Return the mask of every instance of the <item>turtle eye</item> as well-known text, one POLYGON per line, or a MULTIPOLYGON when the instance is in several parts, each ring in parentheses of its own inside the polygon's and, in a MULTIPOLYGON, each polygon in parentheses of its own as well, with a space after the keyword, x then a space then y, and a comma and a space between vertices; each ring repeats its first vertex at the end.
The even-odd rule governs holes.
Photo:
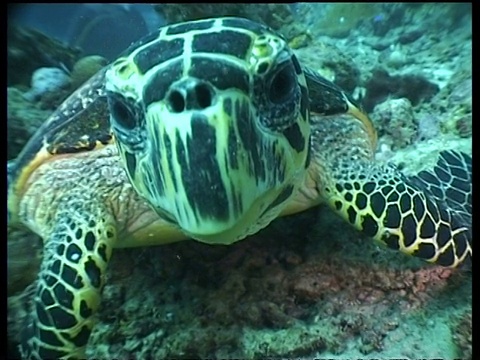
POLYGON ((126 104, 119 100, 115 100, 110 103, 110 109, 111 115, 113 119, 117 124, 128 130, 134 129, 137 124, 136 118, 132 112, 126 104))
POLYGON ((289 64, 284 66, 280 70, 276 72, 272 79, 270 83, 269 91, 268 95, 271 102, 275 104, 280 104, 286 101, 291 98, 291 94, 297 86, 297 81, 293 65, 289 64))

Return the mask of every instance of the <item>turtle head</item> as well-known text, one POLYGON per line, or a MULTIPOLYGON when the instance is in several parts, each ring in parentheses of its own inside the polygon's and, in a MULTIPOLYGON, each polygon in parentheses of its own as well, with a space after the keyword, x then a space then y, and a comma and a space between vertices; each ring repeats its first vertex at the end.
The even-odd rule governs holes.
POLYGON ((310 131, 308 113, 308 94, 305 79, 298 61, 283 39, 264 26, 240 18, 223 18, 202 20, 168 26, 136 45, 133 50, 112 64, 106 75, 106 85, 112 128, 129 177, 134 187, 162 217, 175 223, 190 236, 206 243, 231 243, 259 230, 277 216, 303 180, 308 160, 310 131))

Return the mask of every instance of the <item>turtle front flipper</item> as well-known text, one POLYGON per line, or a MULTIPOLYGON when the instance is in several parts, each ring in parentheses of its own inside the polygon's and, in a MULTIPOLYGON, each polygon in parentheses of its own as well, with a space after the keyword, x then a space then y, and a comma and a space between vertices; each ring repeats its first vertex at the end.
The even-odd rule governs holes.
POLYGON ((455 267, 462 263, 470 262, 472 254, 471 235, 471 157, 457 154, 444 152, 433 172, 422 172, 416 177, 408 178, 392 165, 374 163, 365 148, 357 145, 361 140, 357 121, 339 119, 334 121, 318 121, 314 126, 313 141, 318 167, 322 167, 318 181, 319 191, 332 208, 352 225, 367 235, 394 249, 444 266, 455 267), (345 145, 353 141, 353 146, 345 145))
POLYGON ((69 199, 62 211, 58 212, 49 236, 44 239, 45 245, 41 269, 36 282, 36 289, 20 337, 20 350, 23 358, 32 359, 63 358, 80 358, 85 357, 84 351, 93 326, 93 317, 99 306, 106 268, 111 254, 112 244, 116 237, 116 230, 113 217, 105 210, 91 206, 85 209, 85 204, 78 199, 69 199))
POLYGON ((433 198, 437 201, 446 205, 459 220, 467 224, 471 224, 472 218, 472 160, 469 155, 453 150, 440 152, 438 162, 431 171, 422 171, 416 175, 409 177, 409 181, 427 192, 433 198))

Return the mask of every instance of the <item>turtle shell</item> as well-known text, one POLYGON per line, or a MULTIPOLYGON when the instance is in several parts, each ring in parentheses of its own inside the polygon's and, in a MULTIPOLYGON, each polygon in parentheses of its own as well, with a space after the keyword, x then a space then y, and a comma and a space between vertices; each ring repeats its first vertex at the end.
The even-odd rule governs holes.
POLYGON ((110 128, 107 100, 104 88, 104 81, 105 73, 108 67, 101 70, 65 100, 60 106, 42 125, 28 142, 13 164, 8 166, 9 195, 17 194, 17 190, 21 189, 31 173, 43 163, 60 154, 71 154, 86 151, 91 151, 104 146, 113 141, 113 137, 110 128))
MULTIPOLYGON (((85 151, 91 151, 104 146, 114 141, 110 126, 107 99, 105 91, 105 74, 109 67, 108 65, 97 73, 66 99, 60 106, 42 125, 28 142, 14 162, 9 163, 8 170, 8 179, 9 193, 12 194, 12 185, 14 194, 20 189, 33 171, 44 162, 59 154, 72 154, 85 151)), ((152 32, 131 45, 118 56, 122 57, 138 47, 159 36, 159 30, 152 32)))

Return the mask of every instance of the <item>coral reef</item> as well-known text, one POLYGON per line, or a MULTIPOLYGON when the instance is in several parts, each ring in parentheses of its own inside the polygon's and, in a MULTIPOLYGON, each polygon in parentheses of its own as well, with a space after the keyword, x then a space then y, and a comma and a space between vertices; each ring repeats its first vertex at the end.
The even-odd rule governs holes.
POLYGON ((104 57, 96 55, 90 55, 80 59, 74 64, 73 69, 70 76, 71 82, 71 86, 69 87, 73 90, 76 89, 102 68, 107 65, 108 61, 104 57))
POLYGON ((403 4, 405 7, 405 16, 409 19, 408 23, 413 24, 429 24, 425 28, 430 29, 433 31, 451 31, 452 29, 456 29, 467 22, 472 10, 471 3, 447 3, 443 6, 439 8, 432 3, 408 3, 403 4))
POLYGON ((309 47, 304 49, 298 49, 296 53, 303 64, 317 71, 323 76, 332 81, 350 93, 360 84, 360 71, 353 59, 342 51, 335 45, 320 41, 317 41, 309 47))
POLYGON ((459 62, 458 70, 451 73, 448 80, 439 93, 432 98, 430 103, 424 106, 425 110, 431 113, 442 112, 445 114, 439 120, 439 126, 442 133, 454 135, 463 138, 470 138, 472 134, 472 72, 470 60, 464 60, 459 62))
POLYGON ((467 360, 471 360, 473 356, 472 349, 473 342, 472 341, 472 310, 470 309, 463 313, 461 317, 457 320, 457 324, 454 330, 453 340, 458 347, 459 351, 459 355, 462 359, 467 360))
POLYGON ((440 120, 437 116, 430 114, 425 114, 419 118, 418 123, 418 127, 417 134, 418 132, 417 140, 422 141, 433 139, 437 138, 440 134, 440 120))
POLYGON ((32 75, 31 86, 29 90, 23 94, 24 98, 32 102, 40 99, 46 94, 54 92, 58 92, 69 87, 70 85, 70 77, 62 70, 58 68, 52 67, 41 67, 43 68, 36 69, 32 75))
POLYGON ((366 110, 370 111, 378 104, 386 100, 388 97, 399 98, 405 97, 410 101, 413 106, 418 105, 422 101, 431 99, 439 90, 438 86, 430 81, 422 75, 413 74, 397 75, 391 75, 384 69, 378 68, 373 70, 370 79, 365 83, 366 93, 363 102, 366 110))
POLYGON ((379 62, 387 66, 392 69, 397 69, 401 68, 409 62, 408 56, 407 55, 400 45, 391 45, 380 54, 379 58, 379 62))
POLYGON ((361 21, 369 21, 381 11, 378 4, 368 3, 337 3, 335 4, 328 4, 328 7, 323 15, 319 20, 317 24, 318 27, 315 34, 324 35, 336 38, 345 38, 350 34, 351 30, 358 26, 361 21))
POLYGON ((418 125, 413 113, 412 105, 408 99, 404 98, 388 100, 376 106, 371 115, 371 119, 375 124, 379 136, 390 145, 392 149, 402 148, 413 143, 417 136, 417 131, 418 125))
POLYGON ((80 54, 80 49, 68 47, 60 42, 49 37, 38 31, 21 27, 14 25, 8 22, 7 45, 7 86, 16 86, 20 85, 29 86, 32 74, 37 69, 43 67, 57 67, 63 64, 66 68, 71 68, 78 58, 80 54))
POLYGON ((413 28, 406 31, 399 35, 397 41, 401 44, 408 44, 413 42, 420 38, 424 33, 424 29, 418 27, 417 28, 413 28))
MULTIPOLYGON (((458 136, 466 138, 471 137, 472 133, 472 80, 471 77, 462 81, 456 81, 448 84, 446 87, 452 91, 446 94, 448 106, 450 108, 451 116, 441 123, 445 132, 452 132, 458 134, 458 136)), ((456 75, 455 73, 452 77, 453 79, 456 75)))
MULTIPOLYGON (((365 260, 378 252, 373 245, 365 247, 363 240, 347 252, 343 242, 335 240, 335 234, 327 238, 317 238, 315 230, 306 237, 300 226, 295 230, 287 226, 292 218, 277 221, 274 227, 233 246, 217 248, 195 243, 181 244, 139 252, 121 252, 111 267, 99 327, 95 329, 89 355, 93 357, 103 357, 113 353, 126 357, 137 356, 141 357, 222 358, 240 357, 249 358, 310 356, 327 351, 342 354, 351 338, 360 337, 360 349, 365 355, 382 349, 384 337, 398 327, 403 318, 428 306, 450 286, 451 270, 435 267, 415 267, 395 266, 386 258, 378 259, 378 265, 372 265, 370 260, 365 260), (352 258, 351 252, 358 251, 357 246, 364 248, 365 259, 352 258), (282 234, 283 229, 290 229, 287 235, 282 234)), ((293 217, 305 225, 313 223, 315 211, 293 217)), ((321 227, 330 225, 328 219, 323 219, 321 227)), ((351 231, 352 242, 357 235, 351 231)))
MULTIPOLYGON (((232 246, 209 246, 192 241, 146 249, 117 250, 110 265, 98 324, 90 340, 87 355, 93 358, 220 358, 311 357, 326 353, 344 354, 351 342, 356 340, 361 354, 373 356, 384 349, 386 340, 395 335, 402 322, 447 297, 462 283, 452 270, 429 266, 387 250, 379 250, 375 245, 352 230, 345 231, 341 221, 325 210, 314 209, 305 213, 278 220, 262 232, 232 246)), ((11 318, 21 318, 20 299, 10 298, 11 318)), ((16 328, 10 324, 11 334, 16 328)))
POLYGON ((472 116, 471 114, 467 114, 464 116, 462 116, 457 119, 456 118, 455 129, 460 137, 465 138, 471 138, 472 136, 472 122, 473 124, 472 116))
POLYGON ((15 158, 31 136, 57 107, 74 91, 84 82, 104 66, 107 64, 106 59, 99 56, 88 56, 79 60, 75 65, 70 78, 64 71, 58 68, 40 68, 34 71, 31 80, 31 89, 24 91, 11 86, 7 90, 7 126, 9 134, 9 138, 7 150, 7 158, 11 159, 15 158))
MULTIPOLYGON (((87 350, 88 358, 316 358, 453 358, 472 359, 472 322, 471 277, 462 269, 451 270, 429 265, 378 246, 348 227, 324 208, 320 207, 300 214, 276 220, 267 229, 232 246, 209 246, 191 241, 159 247, 116 250, 108 270, 101 311, 87 350)), ((396 163, 408 175, 432 165, 440 149, 455 149, 471 153, 472 110, 471 15, 471 4, 295 4, 307 11, 300 19, 288 4, 158 5, 169 22, 208 16, 237 15, 263 22, 283 33, 295 48, 302 64, 312 67, 350 92, 366 93, 362 101, 376 125, 380 136, 377 160, 396 163)), ((64 63, 69 68, 78 60, 78 53, 26 30, 16 33, 9 30, 9 83, 20 86, 8 89, 8 159, 13 158, 62 97, 73 90, 103 64, 103 59, 93 57, 79 60, 73 69, 71 88, 44 95, 38 103, 30 103, 21 96, 36 68, 64 63), (45 59, 39 50, 49 54, 45 59)), ((19 293, 35 276, 41 250, 38 239, 23 231, 8 229, 8 330, 10 341, 16 342, 24 311, 24 298, 19 293)), ((9 350, 15 358, 13 343, 9 343, 9 350)))

